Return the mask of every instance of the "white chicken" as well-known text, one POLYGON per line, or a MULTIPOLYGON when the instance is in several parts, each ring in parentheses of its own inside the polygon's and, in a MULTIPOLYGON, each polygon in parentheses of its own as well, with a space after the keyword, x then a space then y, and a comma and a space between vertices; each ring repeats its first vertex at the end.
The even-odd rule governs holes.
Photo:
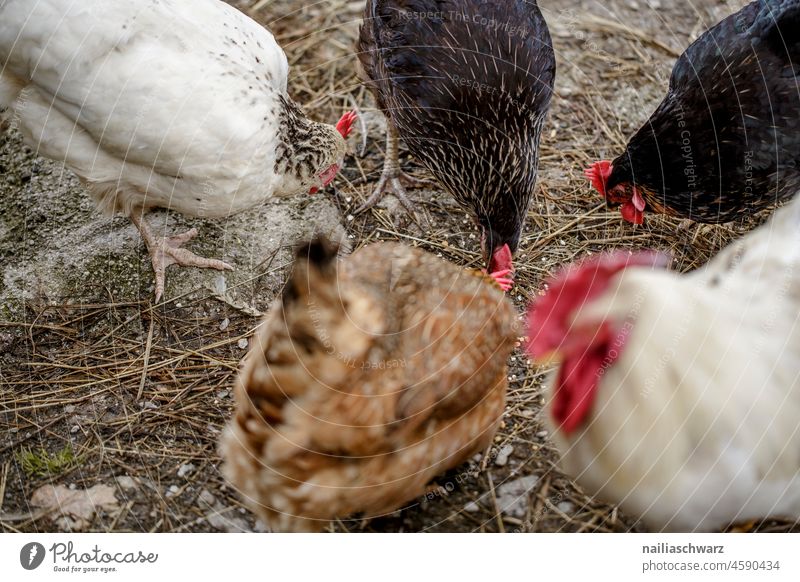
POLYGON ((42 155, 63 162, 79 176, 102 211, 129 216, 139 230, 149 250, 155 272, 157 299, 163 294, 165 268, 172 264, 230 270, 226 263, 197 256, 180 246, 197 234, 195 230, 161 240, 142 218, 150 208, 165 208, 196 217, 225 217, 271 198, 320 189, 332 181, 341 165, 354 114, 346 114, 335 127, 309 120, 287 94, 288 59, 269 31, 220 0, 0 0, 0 117, 21 132, 26 142, 42 155))
POLYGON ((771 517, 800 518, 800 203, 799 199, 782 209, 768 223, 727 248, 703 268, 685 275, 652 268, 667 261, 655 253, 605 255, 569 268, 551 281, 545 294, 532 307, 529 317, 530 352, 539 360, 561 362, 549 381, 548 413, 564 468, 587 490, 617 504, 655 530, 700 531, 717 530, 731 524, 771 517))

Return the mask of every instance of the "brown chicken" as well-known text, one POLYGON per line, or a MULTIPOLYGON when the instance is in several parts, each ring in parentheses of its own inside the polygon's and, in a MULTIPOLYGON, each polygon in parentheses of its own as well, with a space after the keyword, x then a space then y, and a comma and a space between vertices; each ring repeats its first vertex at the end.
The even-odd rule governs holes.
POLYGON ((363 248, 340 262, 336 260, 336 249, 322 239, 300 247, 293 272, 282 297, 275 302, 254 341, 236 386, 237 413, 220 443, 226 477, 240 490, 250 507, 275 531, 319 531, 332 520, 359 514, 365 518, 386 514, 424 493, 433 478, 489 446, 504 409, 507 384, 506 362, 516 338, 517 313, 494 280, 480 272, 463 270, 421 250, 393 243, 380 243, 363 248))

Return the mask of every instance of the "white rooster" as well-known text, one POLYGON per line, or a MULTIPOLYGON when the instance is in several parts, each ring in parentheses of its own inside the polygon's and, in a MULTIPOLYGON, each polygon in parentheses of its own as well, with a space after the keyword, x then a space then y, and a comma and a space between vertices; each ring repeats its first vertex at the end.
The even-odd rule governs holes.
POLYGON ((567 269, 551 281, 544 295, 535 302, 529 316, 529 349, 537 360, 561 362, 549 382, 548 412, 564 468, 589 491, 615 503, 656 530, 699 531, 716 530, 735 523, 770 517, 800 518, 800 198, 778 212, 771 221, 725 249, 704 267, 685 276, 653 267, 665 265, 664 257, 654 253, 603 255, 567 269))
POLYGON ((271 198, 320 189, 332 181, 341 165, 354 114, 346 114, 336 127, 310 121, 287 94, 288 62, 271 33, 237 10, 217 0, 0 0, 0 117, 21 132, 26 142, 43 155, 63 162, 80 177, 102 211, 130 216, 149 249, 155 273, 157 300, 163 293, 166 267, 172 264, 230 270, 226 263, 197 256, 180 246, 195 236, 196 230, 162 240, 142 218, 150 208, 165 208, 196 217, 225 217, 271 198))

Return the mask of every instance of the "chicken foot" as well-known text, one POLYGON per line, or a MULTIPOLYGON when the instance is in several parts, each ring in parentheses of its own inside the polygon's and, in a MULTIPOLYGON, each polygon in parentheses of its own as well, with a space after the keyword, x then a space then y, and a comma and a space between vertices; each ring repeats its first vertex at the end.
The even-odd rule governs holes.
POLYGON ((388 121, 386 148, 384 166, 381 177, 371 196, 355 211, 357 215, 375 206, 387 193, 391 192, 412 216, 417 217, 413 202, 409 199, 405 187, 428 186, 434 185, 433 181, 414 177, 402 172, 399 161, 399 138, 397 130, 392 123, 388 121))
POLYGON ((189 266, 201 268, 211 268, 219 270, 233 270, 232 266, 220 260, 201 257, 181 247, 197 235, 198 231, 194 228, 184 233, 170 237, 162 238, 156 236, 144 218, 144 212, 135 210, 130 217, 133 223, 137 228, 148 249, 151 259, 155 276, 155 287, 156 303, 160 300, 163 294, 165 286, 165 270, 171 265, 189 266))

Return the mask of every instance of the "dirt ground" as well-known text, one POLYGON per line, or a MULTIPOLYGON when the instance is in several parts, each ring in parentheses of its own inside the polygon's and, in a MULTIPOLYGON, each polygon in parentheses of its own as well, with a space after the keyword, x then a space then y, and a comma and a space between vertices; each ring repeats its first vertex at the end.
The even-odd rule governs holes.
MULTIPOLYGON (((464 265, 478 266, 480 246, 472 224, 447 194, 436 189, 411 192, 433 227, 422 232, 391 197, 368 214, 351 215, 375 185, 382 166, 385 122, 357 78, 353 48, 364 0, 324 0, 314 3, 283 0, 244 0, 232 3, 269 27, 286 51, 291 65, 290 92, 314 118, 331 121, 356 104, 362 114, 344 170, 329 192, 271 204, 225 221, 203 221, 155 212, 153 222, 173 232, 196 225, 202 234, 191 248, 235 264, 235 273, 169 271, 166 302, 152 305, 152 274, 144 248, 127 220, 100 217, 78 181, 59 164, 37 158, 12 131, 0 135, 0 527, 4 531, 258 531, 263 530, 220 476, 216 442, 232 411, 231 384, 259 316, 279 292, 289 268, 291 246, 299 239, 319 230, 347 242, 353 248, 377 240, 398 240, 421 246, 464 265), (31 502, 46 484, 74 493, 93 488, 109 499, 104 509, 81 520, 64 520, 31 502)), ((511 295, 521 312, 546 276, 568 261, 612 247, 671 249, 680 270, 696 268, 751 224, 707 227, 656 217, 639 229, 623 223, 617 213, 608 213, 580 174, 592 160, 612 157, 661 100, 674 59, 703 29, 744 5, 741 0, 614 0, 610 1, 540 0, 552 34, 558 61, 556 96, 542 139, 539 185, 517 260, 517 284, 511 295)), ((509 406, 493 450, 437 480, 439 488, 385 519, 334 523, 332 531, 547 532, 616 532, 645 530, 618 510, 589 497, 557 470, 557 455, 540 423, 541 382, 547 370, 530 367, 521 352, 511 357, 509 406)), ((768 521, 755 527, 762 531, 789 531, 794 525, 768 521)), ((406 157, 405 167, 419 167, 406 157)))

